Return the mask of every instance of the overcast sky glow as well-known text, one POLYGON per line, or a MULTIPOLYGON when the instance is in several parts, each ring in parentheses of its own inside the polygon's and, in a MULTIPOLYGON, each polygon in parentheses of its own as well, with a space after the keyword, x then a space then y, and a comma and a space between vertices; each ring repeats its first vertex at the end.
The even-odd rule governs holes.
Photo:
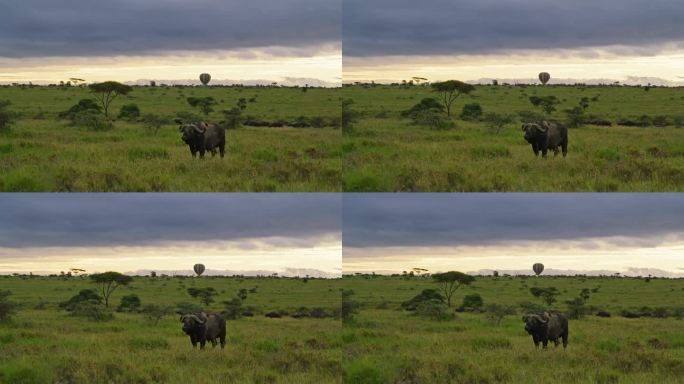
POLYGON ((503 270, 531 272, 531 265, 536 262, 543 262, 548 269, 563 271, 608 271, 632 274, 662 273, 669 276, 684 275, 684 196, 676 194, 554 194, 352 194, 343 196, 343 272, 370 272, 397 273, 417 266, 433 271, 458 270, 462 271, 503 270))
POLYGON ((204 263, 209 271, 265 271, 285 274, 289 271, 309 271, 305 274, 331 277, 339 275, 341 260, 340 196, 332 194, 148 194, 7 194, 0 201, 0 273, 54 273, 76 267, 92 272, 110 270, 133 272, 140 270, 189 271, 195 263, 204 263))
POLYGON ((552 2, 541 0, 429 0, 422 2, 406 0, 346 0, 343 9, 344 81, 396 81, 417 76, 425 77, 432 81, 453 78, 464 80, 478 80, 484 78, 533 80, 540 71, 549 71, 554 79, 598 80, 658 77, 674 83, 682 83, 684 56, 684 29, 680 27, 684 12, 684 3, 677 0, 604 0, 599 2, 587 0, 565 0, 552 2))
POLYGON ((341 67, 341 2, 337 0, 254 0, 250 1, 228 0, 200 0, 191 2, 176 0, 113 0, 105 2, 82 0, 26 0, 19 2, 2 2, 0 10, 0 82, 56 82, 74 77, 91 82, 105 80, 132 81, 140 79, 196 79, 201 72, 210 72, 214 79, 250 80, 265 79, 280 81, 287 77, 314 78, 328 82, 339 82, 341 67))

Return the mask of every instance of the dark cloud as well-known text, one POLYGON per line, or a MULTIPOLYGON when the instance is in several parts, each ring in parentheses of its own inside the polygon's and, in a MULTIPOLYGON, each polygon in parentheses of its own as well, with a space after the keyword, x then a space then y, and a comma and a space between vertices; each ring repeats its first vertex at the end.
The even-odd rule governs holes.
POLYGON ((356 57, 394 55, 454 55, 515 50, 593 47, 611 45, 629 46, 643 54, 652 53, 668 42, 681 45, 684 35, 681 21, 684 17, 684 2, 677 0, 604 0, 600 1, 580 0, 549 1, 545 0, 434 0, 421 1, 405 0, 345 0, 343 10, 343 51, 345 56, 356 57))
POLYGON ((196 1, 178 0, 116 0, 102 1, 80 0, 25 0, 20 1, 5 1, 0 4, 0 56, 13 58, 55 56, 140 55, 166 51, 189 50, 196 51, 268 47, 273 46, 302 48, 341 43, 341 0, 200 0, 196 1))
POLYGON ((237 241, 264 238, 271 238, 275 245, 289 245, 300 243, 311 244, 320 236, 340 236, 340 221, 341 199, 338 194, 238 194, 234 193, 218 194, 6 194, 0 198, 0 247, 15 248, 42 247, 150 245, 174 241, 237 241))
MULTIPOLYGON (((488 245, 503 244, 515 241, 585 240, 592 238, 618 236, 612 243, 622 246, 655 246, 658 242, 653 239, 668 236, 680 236, 684 231, 684 194, 561 194, 345 194, 343 198, 343 247, 360 248, 374 247, 488 245)), ((584 246, 591 248, 591 241, 584 246)))

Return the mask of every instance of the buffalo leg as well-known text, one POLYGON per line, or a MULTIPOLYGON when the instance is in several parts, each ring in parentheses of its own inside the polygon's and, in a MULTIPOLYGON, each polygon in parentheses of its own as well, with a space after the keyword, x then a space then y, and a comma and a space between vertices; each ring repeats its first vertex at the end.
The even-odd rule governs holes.
POLYGON ((564 350, 566 347, 567 349, 568 341, 568 334, 567 332, 562 335, 563 343, 564 350))
POLYGON ((567 153, 567 142, 564 142, 562 145, 562 151, 563 157, 566 157, 567 153))
POLYGON ((225 335, 221 335, 220 337, 220 341, 221 349, 224 349, 226 342, 225 338, 226 339, 225 335))
POLYGON ((201 350, 205 349, 206 340, 200 340, 200 348, 201 350))
POLYGON ((204 149, 201 149, 199 150, 200 154, 200 159, 204 159, 205 151, 204 149))
POLYGON ((221 158, 224 158, 225 150, 225 143, 223 143, 219 145, 220 154, 221 158))
POLYGON ((190 147, 190 151, 193 158, 197 157, 196 156, 196 150, 194 148, 190 147))
POLYGON ((535 157, 538 157, 539 152, 539 148, 537 144, 535 143, 533 143, 532 146, 533 151, 535 155, 535 157))
POLYGON ((548 341, 549 340, 544 339, 546 340, 542 340, 543 348, 543 349, 547 349, 548 341))

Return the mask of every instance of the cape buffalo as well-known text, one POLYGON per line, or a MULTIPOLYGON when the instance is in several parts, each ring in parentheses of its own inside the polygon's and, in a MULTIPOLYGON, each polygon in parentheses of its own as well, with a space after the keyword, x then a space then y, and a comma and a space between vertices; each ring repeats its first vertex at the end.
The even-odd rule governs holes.
POLYGON ((200 159, 204 158, 205 151, 210 151, 214 157, 218 148, 222 159, 224 157, 225 149, 225 129, 221 126, 216 124, 200 122, 194 123, 184 123, 179 126, 179 131, 182 135, 182 140, 189 146, 193 159, 199 151, 200 159))
POLYGON ((219 314, 206 314, 202 312, 197 314, 187 314, 180 317, 180 321, 183 323, 182 330, 189 336, 194 349, 199 341, 200 349, 204 349, 207 340, 211 342, 214 348, 217 344, 217 338, 220 339, 221 348, 224 348, 226 340, 226 322, 219 314))
POLYGON ((532 145, 535 156, 538 156, 539 151, 543 152, 541 157, 545 158, 549 149, 554 151, 554 156, 558 155, 558 147, 562 147, 563 158, 567 155, 568 137, 567 128, 559 122, 553 121, 541 121, 532 123, 524 123, 521 129, 525 132, 524 137, 526 141, 532 145))
POLYGON ((553 341, 557 347, 559 343, 558 338, 562 337, 563 343, 563 347, 566 348, 568 343, 568 319, 560 312, 553 311, 540 314, 526 314, 521 318, 526 324, 525 329, 532 337, 535 345, 538 349, 540 341, 543 345, 543 348, 546 349, 549 340, 553 341))

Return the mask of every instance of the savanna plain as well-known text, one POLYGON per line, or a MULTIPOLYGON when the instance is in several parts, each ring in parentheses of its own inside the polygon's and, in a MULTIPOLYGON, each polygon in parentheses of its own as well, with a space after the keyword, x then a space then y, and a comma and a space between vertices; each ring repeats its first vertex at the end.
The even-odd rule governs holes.
POLYGON ((100 293, 100 288, 87 277, 3 276, 0 280, 2 295, 0 309, 5 310, 7 301, 13 303, 13 314, 0 322, 0 382, 7 383, 263 383, 335 383, 341 381, 340 280, 321 279, 213 277, 191 278, 161 276, 157 277, 134 277, 133 281, 116 289, 110 296, 108 308, 91 295, 100 293), (190 313, 201 309, 227 316, 227 342, 224 350, 208 343, 205 350, 193 349, 189 337, 182 332, 178 312, 190 313), (208 305, 188 292, 206 292, 212 288, 208 305))
POLYGON ((138 86, 111 101, 106 119, 98 108, 97 95, 84 86, 43 86, 0 86, 0 111, 13 122, 0 129, 0 191, 112 191, 117 192, 140 191, 239 191, 332 192, 341 190, 340 105, 338 90, 321 88, 249 87, 204 87, 138 86), (182 142, 174 118, 187 122, 201 120, 226 126, 226 157, 208 155, 201 161, 192 159, 188 146, 182 142))
POLYGON ((343 190, 353 192, 394 191, 458 191, 469 192, 492 191, 564 191, 683 191, 684 187, 684 88, 572 85, 476 85, 471 92, 462 94, 455 99, 448 117, 439 93, 429 85, 403 85, 355 84, 343 88, 344 137, 343 141, 344 163, 343 190), (521 129, 521 123, 539 120, 558 120, 568 127, 568 154, 566 158, 550 153, 547 159, 536 158, 521 129))
POLYGON ((604 277, 524 277, 520 276, 478 277, 469 285, 463 285, 454 291, 450 307, 445 300, 441 284, 429 277, 360 275, 343 277, 344 291, 343 307, 346 314, 343 329, 344 352, 343 363, 344 383, 679 383, 684 375, 684 279, 604 277), (548 349, 536 348, 521 319, 524 314, 549 309, 561 310, 569 319, 569 343, 566 350, 550 342, 548 349), (545 301, 543 292, 551 292, 551 305, 545 301), (534 296, 531 291, 542 292, 542 296, 534 296))

